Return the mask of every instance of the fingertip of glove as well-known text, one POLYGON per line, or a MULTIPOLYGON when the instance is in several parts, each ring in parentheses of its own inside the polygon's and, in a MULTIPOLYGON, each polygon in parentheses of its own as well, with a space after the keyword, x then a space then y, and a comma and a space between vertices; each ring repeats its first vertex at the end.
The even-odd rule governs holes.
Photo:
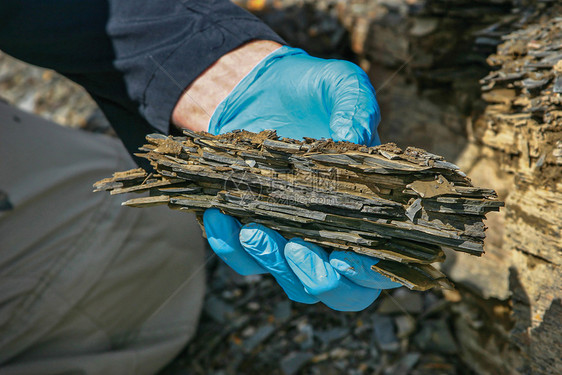
MULTIPOLYGON (((359 270, 363 267, 361 260, 361 255, 353 252, 345 251, 335 251, 330 254, 329 261, 332 266, 339 272, 347 276, 352 276, 357 274, 359 270)), ((369 257, 369 260, 374 264, 378 263, 378 259, 369 257)))
POLYGON ((274 230, 257 223, 250 223, 243 226, 239 234, 239 239, 242 245, 249 251, 258 251, 261 253, 265 251, 266 253, 270 251, 282 251, 287 243, 286 239, 274 230))
POLYGON ((339 259, 330 259, 329 264, 340 273, 346 276, 349 276, 354 275, 357 273, 354 267, 348 263, 339 259))
POLYGON ((290 259, 293 260, 298 258, 298 259, 302 258, 305 249, 304 244, 300 243, 299 239, 291 239, 287 244, 285 247, 285 256, 290 259))
POLYGON ((265 231, 267 228, 260 224, 254 223, 250 223, 243 226, 240 231, 239 238, 240 242, 244 245, 247 245, 255 242, 257 237, 265 236, 265 231))
POLYGON ((318 257, 323 261, 328 261, 328 257, 326 251, 319 246, 313 243, 307 242, 304 239, 296 237, 291 239, 285 246, 285 256, 294 260, 295 261, 300 261, 312 253, 318 257))
POLYGON ((301 238, 296 237, 291 239, 285 246, 285 256, 294 259, 301 259, 305 256, 310 252, 311 248, 315 244, 308 243, 301 238))
POLYGON ((373 270, 371 267, 379 262, 380 259, 348 251, 335 251, 330 254, 330 265, 340 273, 357 284, 368 288, 379 289, 389 289, 399 287, 402 285, 401 284, 394 282, 387 277, 373 270))

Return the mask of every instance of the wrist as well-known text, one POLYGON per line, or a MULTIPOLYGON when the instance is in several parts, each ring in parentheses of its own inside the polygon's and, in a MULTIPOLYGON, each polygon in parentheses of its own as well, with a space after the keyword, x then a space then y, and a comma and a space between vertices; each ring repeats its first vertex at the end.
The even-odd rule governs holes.
POLYGON ((178 101, 172 113, 171 120, 176 127, 198 131, 207 131, 211 117, 217 107, 230 93, 239 82, 264 58, 282 46, 281 44, 272 41, 262 40, 248 42, 224 55, 201 74, 188 86, 178 101))

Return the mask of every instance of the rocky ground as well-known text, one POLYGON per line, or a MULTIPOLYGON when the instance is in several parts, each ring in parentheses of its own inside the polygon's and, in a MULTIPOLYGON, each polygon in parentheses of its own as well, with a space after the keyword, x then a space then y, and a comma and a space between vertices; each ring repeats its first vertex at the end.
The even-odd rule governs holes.
MULTIPOLYGON (((271 277, 263 276, 240 277, 214 256, 209 263, 208 282, 209 287, 200 326, 195 339, 165 371, 162 375, 189 374, 319 374, 326 375, 349 374, 472 374, 458 357, 454 332, 450 329, 452 317, 452 303, 439 292, 412 292, 404 288, 384 292, 372 306, 359 313, 336 312, 322 305, 304 305, 291 302, 271 277)), ((447 297, 453 300, 459 296, 455 291, 447 297)))

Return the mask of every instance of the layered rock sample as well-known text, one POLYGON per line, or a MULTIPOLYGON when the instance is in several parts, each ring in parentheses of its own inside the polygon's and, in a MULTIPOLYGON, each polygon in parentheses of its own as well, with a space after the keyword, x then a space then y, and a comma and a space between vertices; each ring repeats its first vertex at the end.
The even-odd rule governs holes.
POLYGON ((348 250, 383 259, 373 268, 412 289, 425 290, 436 286, 451 287, 446 278, 430 264, 444 261, 443 247, 477 256, 483 254, 484 216, 487 212, 499 210, 503 203, 497 200, 495 191, 473 186, 462 171, 439 156, 414 148, 402 150, 392 144, 369 148, 351 143, 307 138, 303 141, 279 138, 273 130, 255 134, 244 130, 218 136, 187 131, 184 137, 149 136, 140 156, 149 160, 155 172, 151 173, 140 169, 119 173, 95 184, 96 190, 109 190, 114 194, 136 191, 150 191, 151 196, 128 200, 124 205, 138 207, 163 204, 201 214, 207 208, 215 207, 238 218, 242 223, 258 222, 276 230, 288 238, 297 236, 330 250, 348 250))

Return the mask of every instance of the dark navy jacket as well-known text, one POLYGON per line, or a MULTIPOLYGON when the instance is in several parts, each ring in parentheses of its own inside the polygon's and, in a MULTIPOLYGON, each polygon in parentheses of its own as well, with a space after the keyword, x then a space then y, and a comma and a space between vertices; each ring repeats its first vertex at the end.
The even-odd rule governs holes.
POLYGON ((130 153, 136 152, 139 146, 143 144, 145 135, 152 132, 169 133, 171 113, 183 90, 204 70, 224 54, 246 42, 255 39, 271 40, 283 43, 282 39, 257 18, 227 0, 0 0, 0 50, 26 62, 56 70, 86 88, 101 108, 130 153))

